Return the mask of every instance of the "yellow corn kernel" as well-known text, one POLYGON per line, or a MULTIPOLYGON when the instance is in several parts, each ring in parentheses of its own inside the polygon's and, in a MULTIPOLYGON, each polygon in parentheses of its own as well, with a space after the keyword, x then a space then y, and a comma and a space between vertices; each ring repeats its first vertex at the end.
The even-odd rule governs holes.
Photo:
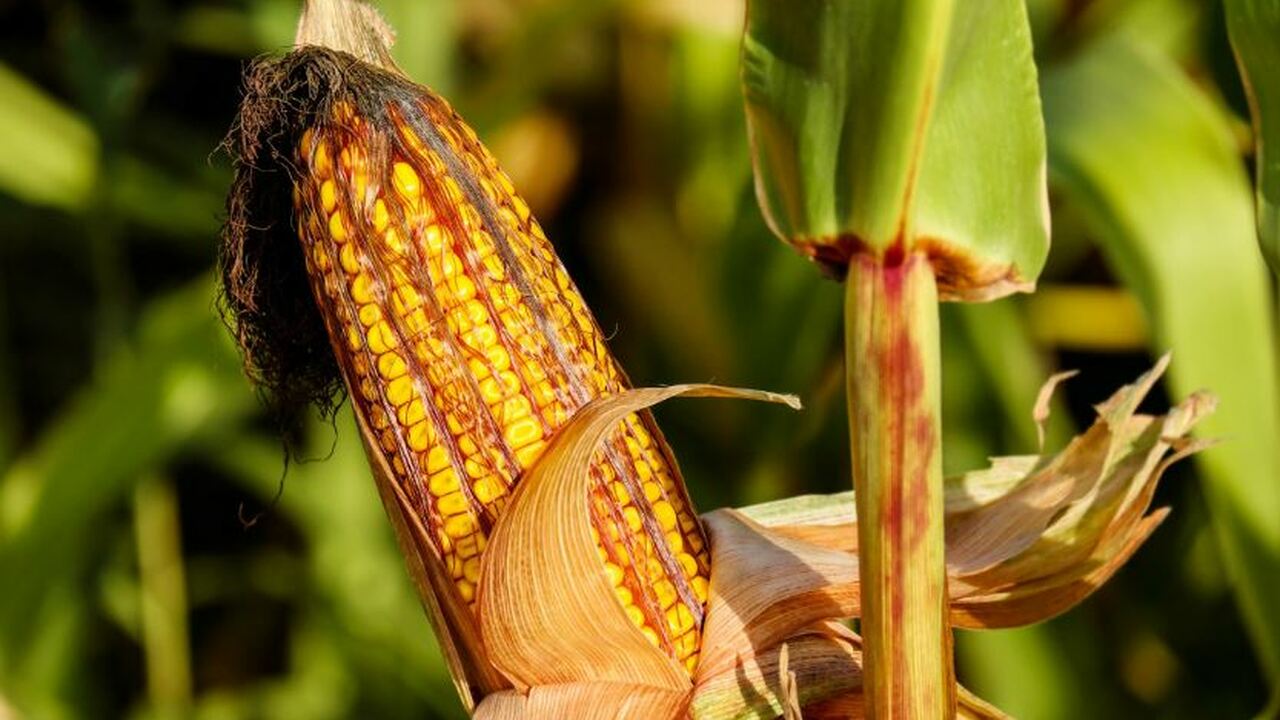
POLYGON ((444 524, 444 529, 447 535, 456 539, 464 537, 477 531, 478 529, 474 519, 469 515, 454 515, 445 519, 444 524))
MULTIPOLYGON (((427 455, 426 462, 426 471, 429 475, 433 475, 450 466, 447 450, 442 446, 437 445, 432 447, 427 455)), ((440 494, 433 489, 431 494, 440 494)))
POLYGON ((660 500, 652 505, 653 512, 655 517, 664 531, 673 531, 677 526, 677 520, 675 510, 668 501, 660 500))
POLYGON ((405 376, 397 378, 389 383, 387 387, 387 398, 393 405, 398 406, 406 404, 412 399, 413 389, 413 377, 405 376))
POLYGON ((341 212, 335 212, 330 216, 329 223, 329 232, 331 237, 338 243, 346 243, 349 238, 346 225, 343 219, 341 212))
POLYGON ((484 504, 488 504, 506 492, 506 488, 502 485, 500 480, 494 476, 482 477, 475 481, 472 486, 473 492, 477 500, 484 504))
POLYGON ((407 366, 403 358, 398 354, 394 352, 388 352, 378 357, 378 370, 383 379, 388 381, 397 379, 405 375, 407 371, 407 366))
MULTIPOLYGON (((459 488, 459 482, 457 474, 451 467, 433 474, 429 476, 429 491, 433 496, 440 497, 453 492, 459 488)), ((456 537, 453 533, 449 533, 451 536, 456 537)))
POLYGON ((373 303, 375 299, 373 294, 372 281, 371 277, 367 274, 359 272, 351 282, 351 297, 357 304, 362 305, 373 303))
POLYGON ((643 522, 637 509, 632 505, 628 505, 623 508, 623 517, 632 532, 637 532, 641 530, 643 522))
POLYGON ((689 579, 690 588, 699 602, 706 604, 708 598, 709 584, 707 580, 700 575, 695 575, 689 579))
POLYGON ((654 588, 659 606, 665 609, 671 606, 675 601, 677 596, 674 586, 670 580, 663 579, 654 584, 654 588))
POLYGON ((372 327, 383 319, 381 309, 377 304, 369 303, 360 307, 358 314, 361 324, 367 327, 372 327))
POLYGON ((685 575, 691 579, 697 576, 698 570, 698 566, 695 558, 688 553, 681 552, 677 556, 677 561, 685 575))
POLYGON ((458 515, 466 512, 470 509, 465 496, 460 492, 454 492, 440 498, 437 504, 437 508, 442 515, 458 515))
POLYGON ((326 213, 332 213, 335 209, 337 205, 337 192, 335 183, 330 179, 323 182, 320 189, 321 203, 322 207, 326 213))
POLYGON ((475 596, 475 584, 466 580, 462 580, 456 583, 456 586, 460 595, 464 601, 469 602, 473 601, 475 596))
MULTIPOLYGON (((339 256, 340 263, 343 269, 349 274, 357 274, 360 270, 360 263, 353 243, 348 243, 343 245, 340 251, 339 256)), ((334 218, 341 217, 335 213, 334 218)))
POLYGON ((427 422, 423 421, 409 427, 408 444, 411 449, 417 452, 422 452, 427 450, 433 438, 432 428, 427 422))
POLYGON ((313 162, 313 171, 320 177, 331 177, 333 170, 332 159, 326 144, 322 142, 314 148, 313 162))
POLYGON ((527 446, 541 439, 542 431, 539 423, 532 418, 526 417, 517 420, 506 427, 505 438, 512 448, 521 448, 527 446))
POLYGON ((625 611, 629 619, 638 627, 645 628, 645 617, 643 612, 635 605, 625 606, 625 611))
POLYGON ((679 603, 675 603, 666 613, 669 628, 672 633, 677 636, 687 631, 693 627, 693 618, 687 607, 679 603))
MULTIPOLYGON (((465 602, 474 601, 487 529, 496 522, 523 476, 545 451, 549 439, 588 401, 626 386, 588 309, 523 201, 470 131, 453 116, 422 106, 443 143, 418 137, 410 123, 386 129, 348 104, 335 112, 346 115, 331 133, 324 124, 302 138, 300 165, 312 173, 296 187, 298 221, 320 310, 343 341, 335 345, 356 409, 378 434, 373 452, 382 452, 407 498, 430 511, 423 519, 443 570, 465 602), (387 152, 370 152, 360 139, 370 132, 385 132, 387 152)), ((648 640, 690 669, 697 663, 700 624, 707 591, 706 542, 664 446, 645 416, 630 416, 592 462, 592 538, 619 605, 648 640)))
POLYGON ((397 255, 403 255, 407 250, 407 246, 402 235, 394 228, 388 228, 384 235, 384 243, 388 250, 397 255))
POLYGON ((466 580, 471 583, 477 583, 479 579, 480 569, 481 564, 479 557, 471 557, 463 562, 463 573, 466 580))
POLYGON ((540 440, 525 446, 516 450, 516 454, 522 468, 526 468, 533 464, 541 455, 545 447, 545 442, 540 440))
POLYGON ((404 198, 412 200, 417 199, 421 193, 421 187, 419 178, 415 170, 405 162, 394 162, 392 175, 394 187, 404 198))
POLYGON ((385 353, 398 347, 399 342, 389 324, 385 321, 380 321, 369 329, 366 337, 369 349, 376 354, 385 353))
POLYGON ((624 571, 618 566, 610 562, 606 562, 604 567, 605 573, 609 580, 611 585, 616 586, 620 584, 624 577, 624 571))

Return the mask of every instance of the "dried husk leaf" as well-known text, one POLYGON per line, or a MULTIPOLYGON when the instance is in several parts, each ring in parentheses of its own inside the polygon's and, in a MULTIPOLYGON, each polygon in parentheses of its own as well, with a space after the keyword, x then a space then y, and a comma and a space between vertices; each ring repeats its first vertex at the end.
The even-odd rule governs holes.
POLYGON ((494 664, 521 690, 536 686, 607 682, 644 685, 675 691, 687 691, 691 686, 687 672, 672 659, 653 646, 630 621, 614 595, 592 541, 587 500, 590 480, 586 468, 605 435, 626 416, 675 396, 729 397, 761 400, 799 406, 796 398, 759 391, 734 389, 708 385, 683 385, 640 389, 598 399, 583 407, 557 434, 543 456, 528 471, 495 529, 483 558, 477 600, 482 638, 494 664))
POLYGON ((802 720, 801 710, 797 684, 797 678, 795 672, 791 671, 789 664, 789 654, 788 647, 785 643, 780 647, 778 672, 780 687, 780 697, 783 707, 783 720, 802 720))
POLYGON ((480 705, 473 716, 474 720, 558 720, 569 718, 584 720, 656 720, 685 717, 688 701, 688 692, 676 692, 648 686, 617 683, 575 683, 534 687, 525 695, 511 690, 488 696, 480 705))
POLYGON ((1045 426, 1050 414, 1050 405, 1053 394, 1059 384, 1078 375, 1077 369, 1054 374, 1044 383, 1039 392, 1033 408, 1033 419, 1035 423, 1037 432, 1038 449, 1043 451, 1045 439, 1045 426))
MULTIPOLYGON (((1004 502, 947 519, 947 563, 951 574, 962 577, 988 569, 1023 552, 1044 535, 1051 520, 1060 527, 1079 527, 1086 511, 1095 524, 1103 519, 1103 513, 1094 512, 1097 503, 1087 500, 1127 485, 1126 480, 1139 478, 1140 469, 1134 468, 1128 473, 1110 473, 1125 450, 1135 427, 1133 413, 1168 365, 1167 354, 1136 382, 1122 388, 1098 408, 1099 418, 1086 432, 1072 440, 1066 449, 1021 482, 1006 495, 1004 502), (1078 517, 1062 517, 1062 509, 1074 504, 1078 517)), ((1048 417, 1046 412, 1036 407, 1037 423, 1048 417)), ((1048 406, 1047 393, 1043 391, 1037 405, 1048 406)), ((1045 387, 1049 391, 1058 383, 1053 377, 1045 387)), ((1078 550, 1087 553, 1087 549, 1077 545, 1078 550)), ((1158 452, 1153 443, 1152 453, 1158 452)))
POLYGON ((401 72, 389 52, 396 36, 390 26, 373 7, 360 0, 305 0, 295 37, 295 47, 313 45, 346 52, 365 62, 393 72, 401 72))
POLYGON ((1058 615, 1073 607, 1106 582, 1136 551, 1171 512, 1166 508, 1155 511, 1140 522, 1120 549, 1100 559, 1092 570, 1086 563, 1075 573, 1047 577, 1039 580, 1018 584, 1004 591, 988 591, 959 599, 953 598, 950 606, 951 620, 956 627, 975 629, 1009 628, 1027 625, 1058 615), (1078 578, 1071 580, 1073 574, 1079 574, 1078 578))
POLYGON ((703 516, 711 547, 711 576, 699 677, 709 676, 733 667, 744 649, 776 647, 798 632, 824 619, 853 617, 859 606, 857 556, 775 533, 733 510, 719 510, 703 516))
MULTIPOLYGON (((740 654, 730 666, 706 675, 701 672, 691 705, 691 715, 696 720, 771 720, 783 716, 786 693, 781 681, 780 665, 782 644, 756 650, 749 646, 739 649, 740 654)), ((861 651, 857 644, 846 639, 825 634, 802 635, 787 641, 788 669, 795 677, 796 698, 806 719, 810 717, 809 704, 861 693, 861 651)), ((857 705, 861 716, 861 702, 859 697, 857 705)))
MULTIPOLYGON (((700 678, 690 708, 693 720, 770 720, 785 716, 787 689, 782 681, 782 649, 786 647, 787 669, 795 678, 795 698, 804 720, 855 720, 864 718, 861 637, 835 622, 825 622, 795 636, 782 645, 743 655, 733 667, 709 677, 700 678)), ((958 717, 976 720, 1000 720, 1007 716, 957 683, 958 717)))
MULTIPOLYGON (((1209 393, 1196 393, 1161 417, 1133 414, 1168 365, 1167 355, 1150 371, 1097 407, 1099 417, 1092 427, 1056 455, 994 458, 991 467, 947 479, 945 498, 947 533, 948 590, 953 624, 969 628, 1014 627, 1044 620, 1075 606, 1115 573, 1168 514, 1163 510, 1146 514, 1159 479, 1169 465, 1212 444, 1187 437, 1192 428, 1215 408, 1216 400, 1209 393)), ((852 492, 828 496, 805 496, 743 509, 740 514, 757 520, 775 534, 849 552, 856 525, 852 492)))
MULTIPOLYGON (((975 573, 956 572, 956 593, 961 596, 985 594, 1018 586, 1030 589, 1036 581, 1047 580, 1063 585, 1074 582, 1082 575, 1105 567, 1130 544, 1130 537, 1139 532, 1159 479, 1170 463, 1204 447, 1206 443, 1188 443, 1183 439, 1187 431, 1213 409, 1216 403, 1210 395, 1196 394, 1161 418, 1145 416, 1130 417, 1111 438, 1111 449, 1106 455, 1112 463, 1111 470, 1079 501, 1065 503, 1056 510, 1058 514, 1029 547, 991 567, 975 573), (974 592, 965 592, 965 586, 973 588, 974 592)), ((1004 519, 993 513, 987 522, 996 523, 1004 519)))

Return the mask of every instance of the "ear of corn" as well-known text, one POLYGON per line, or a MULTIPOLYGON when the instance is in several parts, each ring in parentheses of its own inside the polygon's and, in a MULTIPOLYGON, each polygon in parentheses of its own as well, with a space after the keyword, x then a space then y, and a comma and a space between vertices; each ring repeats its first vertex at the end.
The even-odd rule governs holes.
MULTIPOLYGON (((529 209, 486 149, 443 100, 420 90, 378 101, 337 102, 300 138, 295 199, 299 230, 315 294, 357 412, 372 431, 397 483, 432 536, 437 557, 461 601, 473 603, 486 539, 526 469, 537 460, 558 428, 589 400, 625 389, 627 381, 606 348, 604 337, 529 209)), ((677 466, 648 413, 627 416, 592 462, 593 489, 588 500, 601 564, 629 617, 655 645, 694 669, 709 573, 705 537, 692 511, 677 466)))

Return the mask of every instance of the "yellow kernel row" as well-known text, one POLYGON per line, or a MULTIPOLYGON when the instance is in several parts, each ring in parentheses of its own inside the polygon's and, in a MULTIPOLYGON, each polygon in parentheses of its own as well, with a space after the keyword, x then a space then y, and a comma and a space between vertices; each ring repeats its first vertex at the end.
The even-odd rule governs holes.
MULTIPOLYGON (((299 144, 305 180, 298 186, 299 225, 322 312, 339 342, 335 345, 358 411, 378 433, 381 450, 434 534, 441 561, 464 601, 473 601, 485 540, 524 470, 538 460, 553 434, 587 401, 626 386, 599 329, 528 208, 472 132, 438 98, 428 97, 422 105, 453 157, 447 162, 406 124, 380 138, 393 150, 385 166, 371 160, 388 155, 363 149, 374 123, 353 120, 309 132, 299 144)), ((691 668, 695 663, 708 568, 703 535, 663 444, 654 437, 648 416, 629 416, 593 461, 593 521, 603 569, 622 607, 652 641, 691 668)))

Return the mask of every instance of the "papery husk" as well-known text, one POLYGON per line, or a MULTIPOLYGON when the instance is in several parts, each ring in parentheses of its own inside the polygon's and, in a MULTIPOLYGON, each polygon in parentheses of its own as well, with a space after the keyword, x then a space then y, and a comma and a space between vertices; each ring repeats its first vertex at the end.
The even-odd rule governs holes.
POLYGON ((395 41, 395 32, 376 9, 361 0, 305 0, 295 36, 295 48, 310 45, 343 51, 365 62, 402 75, 389 50, 395 41))
MULTIPOLYGON (((770 720, 783 716, 785 692, 780 673, 780 656, 782 648, 780 644, 755 650, 748 646, 739 650, 740 654, 729 668, 700 679, 691 704, 692 717, 698 720, 770 720)), ((854 697, 861 691, 861 649, 845 639, 823 635, 810 635, 786 641, 789 673, 794 674, 796 696, 805 718, 809 718, 808 705, 843 696, 854 697)))
POLYGON ((511 690, 488 696, 478 707, 473 716, 474 720, 556 720, 572 718, 576 720, 659 720, 685 717, 690 694, 643 685, 597 682, 582 682, 569 684, 532 687, 526 694, 511 690))
MULTIPOLYGON (((1083 510, 1091 503, 1081 501, 1116 483, 1107 483, 1111 469, 1130 440, 1124 432, 1137 406, 1166 368, 1169 360, 1167 355, 1136 382, 1120 389, 1099 410, 1099 419, 1085 432, 1073 439, 1061 453, 1045 462, 1005 495, 1004 502, 948 518, 947 529, 948 566, 952 574, 962 577, 986 570, 1017 555, 1039 540, 1052 520, 1073 503, 1083 510)), ((1050 391, 1062 376, 1057 374, 1044 386, 1050 391)), ((1047 393, 1042 391, 1043 402, 1037 405, 1047 405, 1047 393)))
POLYGON ((719 510, 702 516, 711 545, 712 570, 699 671, 700 678, 734 667, 743 648, 774 648, 797 632, 824 619, 853 617, 859 607, 858 566, 854 555, 773 532, 733 510, 719 510))
POLYGON ((1077 369, 1054 374, 1044 383, 1039 391, 1033 407, 1032 416, 1036 426, 1037 434, 1037 447, 1039 451, 1043 451, 1045 440, 1046 424, 1050 416, 1051 408, 1051 401, 1056 388, 1062 383, 1078 375, 1077 369))
MULTIPOLYGON (((1010 628, 1048 619, 1077 605, 1119 569, 1168 514, 1168 510, 1147 511, 1160 477, 1171 464, 1213 444, 1187 437, 1192 428, 1215 408, 1216 400, 1209 393, 1196 393, 1161 417, 1134 413, 1169 364, 1167 355, 1150 371, 1097 406, 1098 418, 1092 426, 1056 455, 1029 455, 995 458, 989 468, 946 479, 945 496, 949 604, 952 623, 963 628, 1010 628)), ((850 552, 850 536, 856 533, 854 496, 849 492, 828 496, 804 496, 742 509, 738 513, 760 523, 774 533, 850 552)), ((1046 384, 1044 407, 1052 387, 1065 378, 1057 375, 1046 384)), ((1036 411, 1037 423, 1045 418, 1036 411)))
MULTIPOLYGON (((985 552, 983 564, 961 556, 957 549, 953 608, 966 614, 957 624, 982 627, 1003 627, 1040 621, 1070 608, 1112 575, 1166 516, 1164 512, 1147 513, 1159 479, 1170 464, 1210 445, 1187 437, 1192 427, 1216 408, 1215 397, 1198 392, 1160 417, 1133 414, 1167 364, 1167 357, 1137 382, 1120 390, 1097 408, 1099 418, 1082 437, 1092 439, 1091 443, 1072 443, 1058 458, 1070 455, 1066 463, 1097 467, 1097 481, 1041 512, 1047 521, 1031 542, 1022 548, 1023 540, 999 553, 985 552), (1020 601, 1021 612, 1012 612, 1014 601, 1020 601), (963 573, 963 566, 979 570, 963 573), (1001 596, 1006 602, 992 602, 1001 596)), ((956 524, 973 534, 986 532, 1002 534, 1001 524, 1014 525, 1020 521, 1008 519, 1027 495, 1018 491, 1043 480, 1041 473, 1034 473, 1008 496, 1008 501, 968 514, 956 524)))
POLYGON ((590 531, 588 498, 590 475, 584 471, 607 432, 628 415, 675 396, 730 397, 769 401, 800 407, 796 398, 764 392, 705 385, 681 385, 672 387, 639 389, 597 399, 582 408, 557 434, 543 456, 530 469, 516 491, 507 510, 497 524, 483 557, 476 605, 484 644, 492 661, 519 691, 538 686, 609 682, 649 686, 672 691, 690 690, 690 676, 681 666, 650 643, 627 617, 617 600, 598 557, 590 531))

